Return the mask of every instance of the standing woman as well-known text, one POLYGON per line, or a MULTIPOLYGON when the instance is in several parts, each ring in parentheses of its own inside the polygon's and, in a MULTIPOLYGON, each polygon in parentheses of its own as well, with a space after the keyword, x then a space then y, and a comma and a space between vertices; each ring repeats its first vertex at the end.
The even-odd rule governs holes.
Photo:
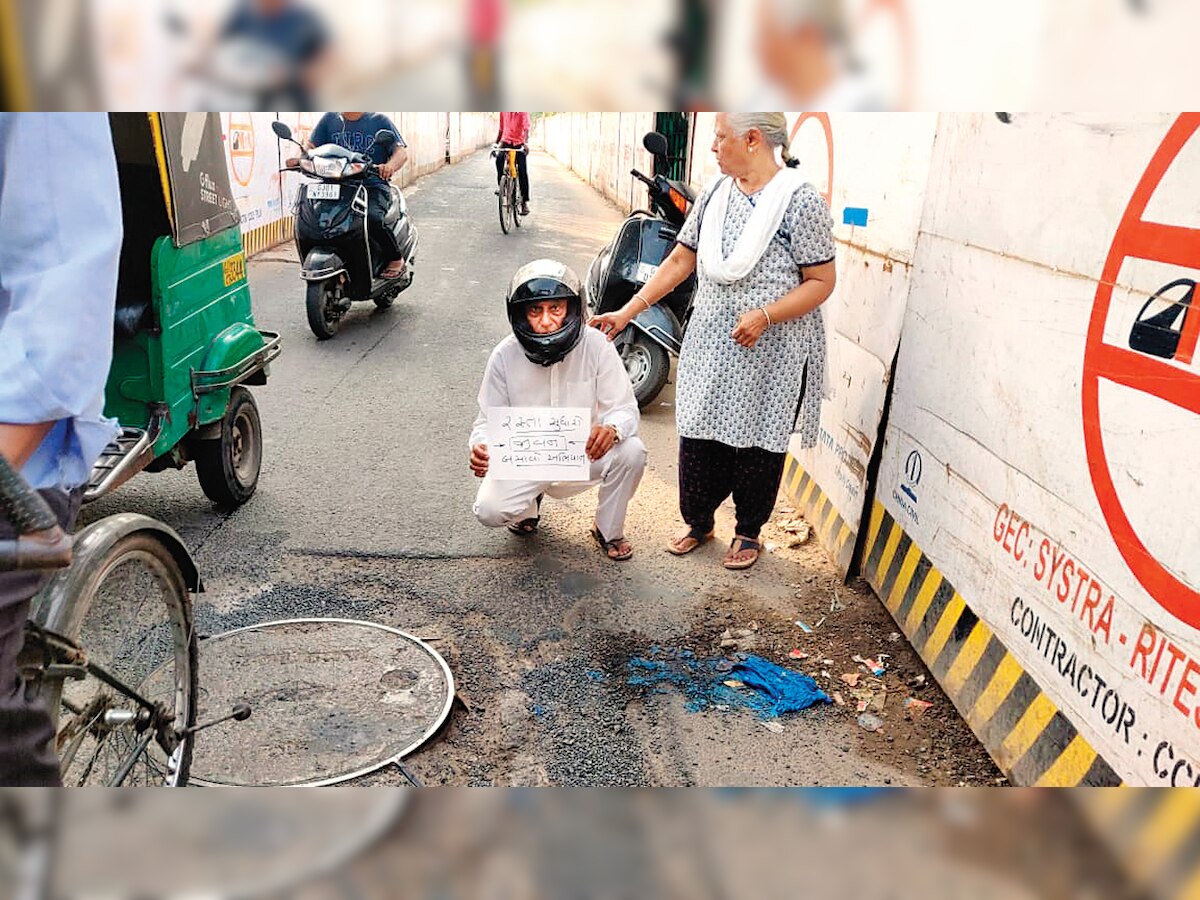
POLYGON ((797 430, 805 447, 816 445, 825 361, 825 332, 820 308, 836 284, 831 216, 822 196, 795 171, 783 112, 717 114, 713 147, 722 176, 698 200, 678 236, 678 244, 650 281, 619 311, 594 317, 590 322, 612 339, 695 270, 699 274, 694 306, 678 364, 676 393, 681 515, 687 527, 670 539, 668 551, 685 555, 713 538, 715 509, 732 493, 736 508, 737 532, 722 564, 731 570, 751 567, 761 553, 760 531, 773 511, 791 435, 797 430))

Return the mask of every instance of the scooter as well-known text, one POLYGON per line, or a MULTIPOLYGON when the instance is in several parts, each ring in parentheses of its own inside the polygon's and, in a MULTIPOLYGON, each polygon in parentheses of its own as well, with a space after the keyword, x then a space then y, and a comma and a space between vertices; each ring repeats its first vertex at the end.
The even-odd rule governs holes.
MULTIPOLYGON (((636 210, 629 215, 611 242, 597 255, 587 272, 584 288, 589 314, 593 315, 617 311, 649 280, 671 251, 695 197, 687 185, 658 175, 651 179, 634 168, 630 174, 647 186, 650 210, 636 210)), ((668 377, 671 357, 679 354, 690 312, 696 281, 693 273, 663 299, 637 316, 626 329, 617 335, 614 342, 626 367, 639 407, 643 408, 653 401, 665 385, 668 377)), ((643 145, 657 160, 668 155, 667 139, 656 131, 644 136, 643 145)))
MULTIPOLYGON (((383 223, 394 232, 405 266, 403 273, 395 278, 380 277, 387 264, 383 250, 368 224, 368 194, 364 178, 379 171, 369 157, 334 144, 326 144, 303 153, 297 169, 314 181, 301 186, 296 201, 296 243, 302 262, 301 276, 307 283, 306 309, 309 326, 318 339, 325 340, 336 335, 342 318, 356 301, 373 301, 380 310, 390 307, 399 293, 412 285, 419 233, 407 213, 405 200, 398 188, 390 184, 391 202, 383 223)), ((397 138, 389 129, 379 129, 371 143, 390 150, 397 138)), ((277 137, 297 143, 286 124, 275 120, 271 126, 277 137)))

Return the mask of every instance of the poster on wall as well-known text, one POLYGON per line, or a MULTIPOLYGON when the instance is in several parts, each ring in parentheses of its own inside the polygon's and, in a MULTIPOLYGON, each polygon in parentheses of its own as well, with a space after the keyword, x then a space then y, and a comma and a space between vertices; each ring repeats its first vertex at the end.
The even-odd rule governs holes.
POLYGON ((1098 758, 1130 784, 1200 786, 1200 480, 1190 477, 1189 454, 1200 442, 1200 316, 1194 295, 1200 275, 1200 235, 1195 217, 1200 198, 1200 115, 1122 120, 1077 115, 945 116, 939 130, 877 493, 887 515, 905 535, 879 567, 877 582, 897 585, 892 598, 911 623, 934 596, 900 583, 920 550, 994 639, 971 642, 979 626, 954 626, 932 665, 936 674, 957 667, 956 703, 977 732, 1023 782, 1034 783, 1052 768, 1086 781, 1098 758))
POLYGON ((222 114, 228 163, 234 197, 241 215, 241 228, 244 233, 278 220, 283 216, 283 206, 280 168, 282 164, 279 143, 269 126, 277 114, 266 112, 228 112, 222 114))

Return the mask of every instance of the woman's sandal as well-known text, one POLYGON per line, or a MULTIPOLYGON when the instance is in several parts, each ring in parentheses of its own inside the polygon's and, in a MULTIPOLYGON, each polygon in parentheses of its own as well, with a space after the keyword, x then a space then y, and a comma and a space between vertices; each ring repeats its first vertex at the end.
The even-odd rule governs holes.
MULTIPOLYGON (((506 526, 511 533, 521 536, 529 536, 537 533, 540 520, 540 516, 535 516, 511 523, 506 526)), ((545 494, 540 494, 537 498, 537 506, 540 514, 540 506, 545 494)))
POLYGON ((605 552, 608 559, 615 562, 627 560, 633 556, 633 548, 626 538, 621 537, 610 540, 606 540, 598 528, 594 527, 591 530, 591 535, 605 552), (622 543, 629 549, 620 550, 622 543))
POLYGON ((714 532, 710 531, 706 533, 702 532, 695 528, 690 528, 687 534, 680 538, 673 538, 668 541, 666 549, 669 553, 678 556, 686 555, 711 540, 714 536, 714 532), (684 547, 677 546, 681 543, 690 540, 691 544, 684 547))
POLYGON ((746 569, 754 565, 760 555, 763 544, 759 541, 736 535, 731 543, 730 552, 724 557, 723 566, 728 570, 741 570, 746 569), (735 560, 733 556, 748 551, 752 551, 754 555, 747 559, 735 560))

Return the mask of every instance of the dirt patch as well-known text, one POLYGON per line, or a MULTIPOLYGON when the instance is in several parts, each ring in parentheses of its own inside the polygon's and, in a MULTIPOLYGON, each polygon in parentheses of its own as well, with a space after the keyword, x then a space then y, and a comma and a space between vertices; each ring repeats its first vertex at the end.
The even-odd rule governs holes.
MULTIPOLYGON (((939 786, 1008 784, 1003 776, 905 638, 896 633, 893 622, 864 581, 838 588, 838 604, 817 606, 817 592, 807 584, 796 586, 797 613, 781 613, 776 602, 767 602, 747 588, 701 595, 685 638, 671 642, 671 652, 688 651, 703 659, 750 653, 811 676, 826 693, 842 701, 816 713, 831 718, 830 740, 849 740, 853 752, 912 775, 917 782, 939 786), (860 697, 881 723, 877 731, 868 731, 858 725, 860 697), (855 656, 883 664, 884 674, 875 676, 855 656), (795 624, 804 621, 811 633, 795 624), (921 702, 905 707, 908 699, 921 702)), ((643 698, 647 690, 625 683, 629 660, 651 654, 662 642, 644 634, 626 634, 603 643, 597 664, 631 701, 643 698)), ((819 584, 820 576, 813 575, 811 584, 819 584)), ((793 715, 814 715, 807 710, 793 715)))

